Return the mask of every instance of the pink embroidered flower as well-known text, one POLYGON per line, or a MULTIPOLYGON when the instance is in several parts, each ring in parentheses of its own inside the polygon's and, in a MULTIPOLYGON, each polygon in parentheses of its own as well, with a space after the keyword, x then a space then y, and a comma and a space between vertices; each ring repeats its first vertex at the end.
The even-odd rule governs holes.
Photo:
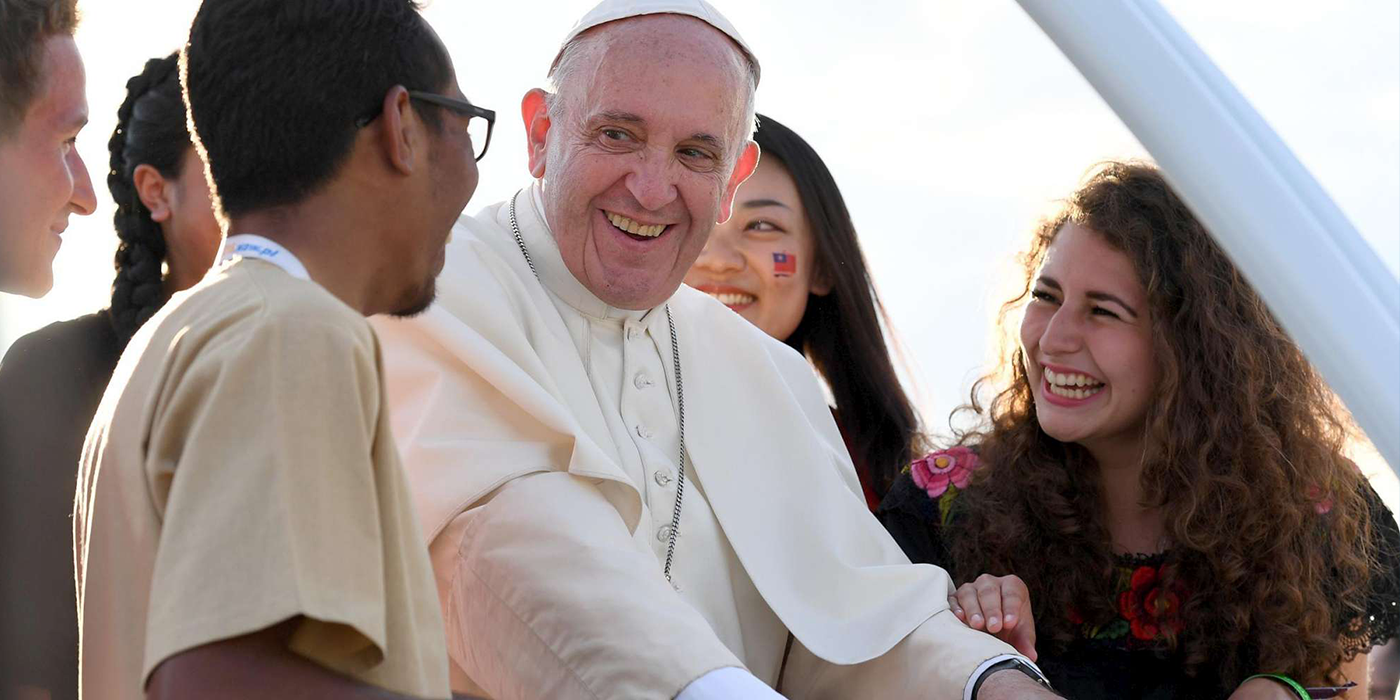
POLYGON ((1333 503, 1330 498, 1324 498, 1322 489, 1314 484, 1307 487, 1305 491, 1305 496, 1314 503, 1314 510, 1319 515, 1325 515, 1332 509, 1333 503))
POLYGON ((970 448, 958 446, 931 453, 925 457, 914 461, 911 465, 911 477, 916 486, 926 491, 930 498, 936 500, 946 492, 950 484, 962 489, 966 487, 978 462, 978 457, 970 448))

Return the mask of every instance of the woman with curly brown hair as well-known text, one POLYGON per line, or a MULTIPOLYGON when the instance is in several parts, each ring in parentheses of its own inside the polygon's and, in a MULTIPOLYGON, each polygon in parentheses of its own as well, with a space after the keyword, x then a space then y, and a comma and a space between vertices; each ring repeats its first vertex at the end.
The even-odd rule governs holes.
POLYGON ((970 407, 982 420, 953 447, 914 462, 881 505, 880 517, 914 561, 942 565, 962 584, 949 604, 970 626, 992 632, 1034 655, 1058 690, 1074 698, 1276 698, 1332 696, 1329 687, 1356 682, 1348 697, 1364 698, 1368 649, 1395 636, 1400 622, 1400 537, 1393 518, 1343 452, 1351 424, 1334 396, 1239 272, 1152 165, 1110 162, 1100 167, 1037 232, 1024 259, 1026 286, 1001 312, 1023 311, 1018 342, 1005 342, 1001 372, 977 384, 970 407), (990 379, 998 390, 984 407, 977 399, 990 379))

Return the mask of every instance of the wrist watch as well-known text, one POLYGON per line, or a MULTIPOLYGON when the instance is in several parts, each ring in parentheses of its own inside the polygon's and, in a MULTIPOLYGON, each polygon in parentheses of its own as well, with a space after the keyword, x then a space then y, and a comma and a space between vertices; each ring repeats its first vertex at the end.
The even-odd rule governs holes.
POLYGON ((1036 683, 1050 692, 1055 692, 1046 678, 1031 665, 1018 658, 1011 658, 996 663, 988 667, 977 680, 973 687, 971 695, 974 700, 978 697, 978 692, 985 680, 995 673, 1008 670, 1016 670, 1022 672, 1036 683))

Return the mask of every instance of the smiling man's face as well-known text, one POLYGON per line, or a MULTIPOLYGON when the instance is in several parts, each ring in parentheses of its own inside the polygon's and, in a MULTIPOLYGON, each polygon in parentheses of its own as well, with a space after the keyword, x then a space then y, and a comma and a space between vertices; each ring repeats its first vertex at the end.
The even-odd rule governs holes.
POLYGON ((532 171, 543 178, 546 216, 568 269, 582 284, 607 304, 626 309, 651 309, 671 296, 700 252, 716 222, 726 218, 736 188, 752 171, 758 157, 745 123, 750 89, 745 65, 736 46, 720 32, 693 18, 658 14, 601 26, 589 52, 559 98, 565 100, 545 132, 531 126, 531 95, 526 98, 526 119, 531 138, 532 171))
POLYGON ((0 136, 0 291, 38 297, 48 292, 53 283, 52 262, 62 243, 62 235, 72 214, 89 215, 97 204, 88 172, 73 143, 87 121, 88 109, 85 93, 85 72, 73 37, 58 34, 47 39, 44 50, 41 88, 22 120, 11 133, 0 136))

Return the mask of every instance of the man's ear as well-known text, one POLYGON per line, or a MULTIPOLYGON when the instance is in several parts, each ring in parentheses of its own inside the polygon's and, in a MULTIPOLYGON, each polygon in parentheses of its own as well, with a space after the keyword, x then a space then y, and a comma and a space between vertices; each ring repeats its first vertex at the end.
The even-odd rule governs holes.
POLYGON ((172 212, 168 182, 157 169, 147 164, 140 164, 133 173, 133 182, 138 196, 143 205, 149 210, 152 221, 159 223, 170 220, 172 212))
POLYGON ((535 88, 527 92, 522 101, 521 112, 527 136, 528 158, 529 171, 535 179, 544 178, 546 170, 547 136, 551 123, 548 108, 549 95, 543 89, 535 88))
POLYGON ((422 139, 422 122, 413 110, 408 92, 402 85, 396 85, 386 93, 377 123, 377 135, 390 167, 405 175, 412 174, 419 160, 425 158, 427 145, 422 139))
POLYGON ((736 164, 728 182, 722 199, 718 218, 716 223, 722 224, 728 220, 732 213, 733 200, 740 185, 752 175, 756 168, 760 158, 760 150, 758 145, 750 140, 745 147, 736 164))

